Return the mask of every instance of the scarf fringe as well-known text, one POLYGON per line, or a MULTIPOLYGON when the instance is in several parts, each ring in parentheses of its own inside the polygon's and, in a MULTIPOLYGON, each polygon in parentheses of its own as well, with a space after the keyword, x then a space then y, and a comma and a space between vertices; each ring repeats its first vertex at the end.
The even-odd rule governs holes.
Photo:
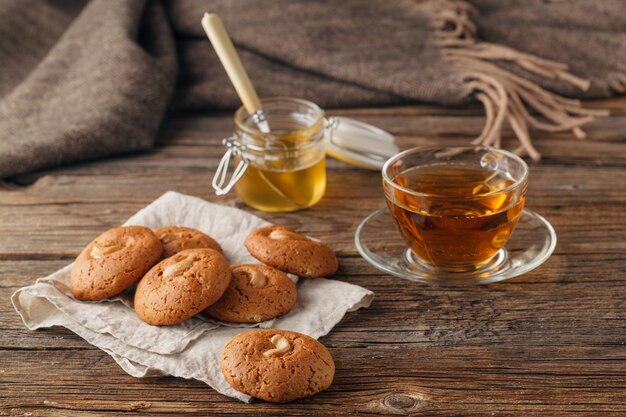
POLYGON ((460 70, 470 94, 484 105, 486 117, 485 126, 481 134, 471 142, 475 145, 500 147, 502 126, 506 120, 521 144, 512 151, 521 156, 528 155, 534 160, 538 160, 542 157, 532 144, 529 128, 550 132, 572 131, 577 138, 583 139, 587 136, 581 127, 599 117, 609 116, 609 110, 584 109, 579 100, 566 98, 546 90, 535 83, 497 66, 497 61, 508 61, 544 78, 562 80, 584 91, 589 88, 591 82, 569 73, 566 64, 542 58, 500 45, 476 40, 476 27, 471 18, 479 13, 472 5, 462 0, 435 0, 424 4, 434 16, 433 22, 445 58, 460 70), (542 121, 534 116, 529 109, 543 117, 542 121))

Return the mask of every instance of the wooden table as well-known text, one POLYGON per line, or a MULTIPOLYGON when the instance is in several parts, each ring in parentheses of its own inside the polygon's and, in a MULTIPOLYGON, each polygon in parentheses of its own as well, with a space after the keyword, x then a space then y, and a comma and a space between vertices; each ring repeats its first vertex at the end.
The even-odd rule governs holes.
MULTIPOLYGON (((527 205, 547 217, 557 229, 559 242, 553 257, 539 269, 519 278, 490 286, 445 288, 414 283, 383 274, 359 257, 353 243, 355 228, 367 214, 384 205, 378 173, 355 169, 333 160, 329 161, 328 192, 318 205, 308 210, 289 214, 254 213, 270 221, 288 225, 327 241, 339 254, 342 267, 335 278, 370 288, 377 294, 371 307, 350 314, 323 340, 337 362, 335 381, 328 391, 309 399, 285 405, 262 403, 244 404, 218 394, 201 382, 168 377, 136 379, 124 373, 109 356, 64 328, 28 332, 8 300, 16 289, 71 262, 85 244, 106 229, 119 224, 166 191, 174 190, 224 204, 242 207, 234 195, 218 199, 209 188, 209 179, 223 150, 219 140, 231 131, 231 116, 171 115, 163 125, 156 150, 139 155, 113 158, 22 177, 2 184, 0 203, 0 415, 23 416, 56 415, 101 416, 145 414, 150 415, 274 414, 287 415, 496 415, 500 416, 557 415, 626 415, 626 146, 626 98, 588 105, 615 109, 613 116, 588 126, 589 139, 580 142, 565 134, 535 134, 535 142, 545 159, 539 164, 532 164, 527 205)), ((336 110, 331 113, 359 118, 395 133, 401 147, 438 143, 461 144, 481 130, 483 119, 481 109, 445 109, 423 106, 381 109, 336 110)))

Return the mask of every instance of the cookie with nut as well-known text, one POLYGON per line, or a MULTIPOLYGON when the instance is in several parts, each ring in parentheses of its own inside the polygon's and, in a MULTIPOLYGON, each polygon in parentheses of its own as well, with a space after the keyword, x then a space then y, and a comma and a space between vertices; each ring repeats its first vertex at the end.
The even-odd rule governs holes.
POLYGON ((235 389, 257 398, 270 402, 287 402, 317 394, 331 386, 334 377, 335 367, 333 359, 326 347, 318 341, 308 336, 295 332, 277 329, 268 329, 241 333, 232 338, 223 349, 221 357, 221 370, 228 383, 235 389))
POLYGON ((75 299, 89 301, 98 301, 115 296, 131 286, 138 280, 160 259, 162 251, 161 243, 154 233, 148 228, 139 226, 114 227, 103 233, 91 242, 87 246, 78 256, 75 261, 70 274, 70 286, 75 299))
POLYGON ((292 229, 284 226, 269 226, 254 230, 248 235, 245 241, 245 246, 252 256, 266 264, 283 271, 308 278, 330 276, 337 272, 339 265, 336 255, 328 246, 296 232, 292 229))
POLYGON ((224 295, 215 303, 208 307, 205 311, 209 316, 222 321, 240 323, 256 323, 272 319, 285 314, 289 312, 295 304, 297 296, 296 285, 286 274, 272 267, 256 264, 244 264, 232 266, 232 278, 229 286, 224 295))
POLYGON ((137 286, 134 301, 134 308, 140 318, 148 324, 157 325, 170 325, 177 324, 197 314, 220 299, 228 287, 231 280, 231 268, 225 257, 219 252, 213 249, 202 248, 184 250, 171 257, 167 258, 156 265, 143 277, 137 286))
POLYGON ((160 240, 163 246, 163 253, 162 257, 165 258, 172 256, 181 251, 186 249, 209 248, 222 252, 221 246, 215 239, 195 229, 181 226, 167 226, 154 229, 154 232, 160 240))

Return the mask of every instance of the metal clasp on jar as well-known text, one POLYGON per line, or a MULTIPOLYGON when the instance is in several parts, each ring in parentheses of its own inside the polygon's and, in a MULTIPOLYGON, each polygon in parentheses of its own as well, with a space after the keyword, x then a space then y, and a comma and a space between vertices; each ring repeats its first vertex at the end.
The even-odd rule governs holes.
POLYGON ((228 193, 242 176, 249 165, 250 161, 242 154, 245 149, 245 145, 241 144, 237 139, 237 135, 235 134, 227 138, 223 139, 222 143, 227 149, 219 163, 215 174, 212 181, 212 186, 216 194, 220 196, 228 193), (226 185, 228 170, 230 163, 231 157, 239 157, 240 161, 226 185))

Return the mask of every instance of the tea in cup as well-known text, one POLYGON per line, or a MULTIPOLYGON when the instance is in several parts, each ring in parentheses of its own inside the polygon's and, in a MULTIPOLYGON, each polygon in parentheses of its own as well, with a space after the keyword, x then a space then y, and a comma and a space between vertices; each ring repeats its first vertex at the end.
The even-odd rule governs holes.
POLYGON ((402 236, 410 248, 411 261, 436 269, 448 272, 466 272, 489 268, 502 262, 505 257, 504 247, 515 228, 522 214, 527 186, 528 167, 520 157, 509 152, 489 147, 464 147, 428 148, 420 147, 402 152, 388 160, 382 171, 384 192, 387 204, 402 236))

